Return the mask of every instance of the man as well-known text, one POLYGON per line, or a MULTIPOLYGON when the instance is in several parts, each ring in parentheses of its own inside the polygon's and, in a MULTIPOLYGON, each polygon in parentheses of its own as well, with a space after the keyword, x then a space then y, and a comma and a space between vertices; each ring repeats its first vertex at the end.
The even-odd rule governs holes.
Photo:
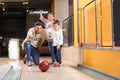
POLYGON ((42 27, 42 25, 38 22, 37 22, 33 25, 35 26, 29 29, 26 37, 22 44, 22 48, 25 49, 27 55, 28 65, 28 66, 32 66, 31 62, 35 62, 33 63, 37 65, 39 64, 39 56, 38 47, 39 49, 42 45, 44 41, 45 40, 49 41, 49 42, 53 40, 49 38, 48 38, 46 34, 46 33, 42 27))

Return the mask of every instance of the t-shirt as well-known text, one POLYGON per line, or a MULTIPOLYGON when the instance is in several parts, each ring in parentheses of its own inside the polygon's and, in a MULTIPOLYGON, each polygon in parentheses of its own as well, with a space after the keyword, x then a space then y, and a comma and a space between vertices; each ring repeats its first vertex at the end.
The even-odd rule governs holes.
POLYGON ((30 28, 28 31, 27 36, 25 40, 28 41, 30 41, 32 46, 37 47, 37 44, 40 39, 40 36, 42 35, 35 33, 35 29, 34 28, 30 28), (29 36, 31 35, 35 36, 35 39, 33 40, 29 40, 29 36))
POLYGON ((44 18, 45 17, 40 17, 40 19, 43 23, 44 21, 45 26, 45 30, 47 34, 47 35, 49 38, 53 36, 52 34, 53 28, 53 24, 54 20, 52 21, 49 20, 44 18))
POLYGON ((62 45, 63 45, 63 33, 61 29, 60 29, 57 31, 53 30, 52 35, 53 33, 53 46, 62 45))

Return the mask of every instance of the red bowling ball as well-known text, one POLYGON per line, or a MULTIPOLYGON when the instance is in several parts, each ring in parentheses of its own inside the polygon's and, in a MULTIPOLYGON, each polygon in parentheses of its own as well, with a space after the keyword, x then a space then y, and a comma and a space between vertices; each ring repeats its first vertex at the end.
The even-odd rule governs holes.
POLYGON ((49 69, 50 65, 48 61, 43 61, 39 63, 39 69, 43 72, 45 72, 49 69))

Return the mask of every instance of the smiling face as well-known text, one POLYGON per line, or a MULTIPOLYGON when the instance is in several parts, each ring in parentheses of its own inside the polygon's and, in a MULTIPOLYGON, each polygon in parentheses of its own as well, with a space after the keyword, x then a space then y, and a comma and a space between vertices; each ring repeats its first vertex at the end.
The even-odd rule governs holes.
POLYGON ((48 20, 52 20, 50 21, 54 20, 54 16, 53 13, 49 13, 48 16, 48 20))
POLYGON ((35 27, 35 31, 36 33, 40 33, 42 30, 42 26, 40 25, 36 25, 35 27))
POLYGON ((59 25, 57 24, 58 23, 54 24, 54 29, 57 30, 59 29, 59 25))
POLYGON ((59 20, 55 20, 53 24, 55 30, 58 30, 59 28, 59 24, 60 24, 59 20))

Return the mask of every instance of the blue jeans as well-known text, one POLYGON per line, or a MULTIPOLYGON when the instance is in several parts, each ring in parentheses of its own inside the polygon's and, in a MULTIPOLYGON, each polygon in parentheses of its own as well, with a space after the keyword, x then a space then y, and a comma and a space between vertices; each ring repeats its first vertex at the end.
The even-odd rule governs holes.
POLYGON ((36 65, 39 64, 39 54, 38 49, 32 46, 31 43, 32 42, 27 41, 24 43, 26 54, 27 52, 27 60, 29 61, 33 61, 36 65), (32 58, 31 59, 31 57, 32 57, 32 58))
POLYGON ((54 52, 56 61, 61 64, 62 63, 61 58, 61 53, 62 45, 60 45, 60 49, 57 50, 57 46, 54 46, 54 52))
POLYGON ((55 62, 55 57, 54 53, 53 42, 48 42, 49 49, 51 54, 52 60, 52 62, 55 62))

